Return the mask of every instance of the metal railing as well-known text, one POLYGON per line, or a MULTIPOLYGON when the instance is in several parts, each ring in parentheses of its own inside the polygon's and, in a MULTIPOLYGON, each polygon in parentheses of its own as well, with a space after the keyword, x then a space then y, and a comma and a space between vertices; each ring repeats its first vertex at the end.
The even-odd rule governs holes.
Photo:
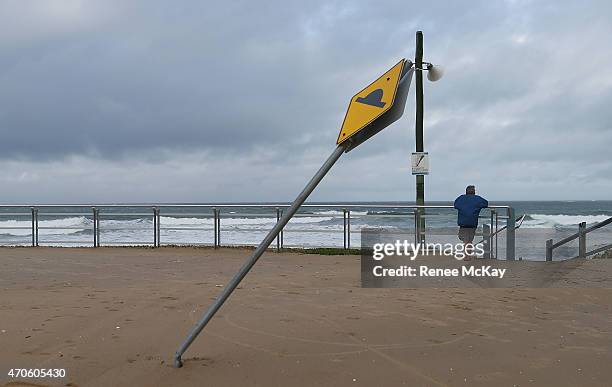
MULTIPOLYGON (((62 245, 89 245, 95 247, 106 245, 149 245, 155 247, 172 244, 201 245, 211 245, 216 248, 222 245, 222 219, 274 217, 278 222, 288 205, 283 204, 97 204, 89 205, 0 205, 0 220, 16 217, 29 222, 29 226, 9 225, 0 227, 0 234, 5 230, 30 229, 31 246, 37 246, 41 244, 62 245), (202 242, 203 238, 185 243, 171 243, 162 240, 161 233, 172 231, 192 231, 205 233, 212 232, 212 243, 202 242), (91 234, 90 242, 71 239, 44 239, 41 233, 50 230, 77 230, 91 234), (103 234, 115 231, 142 231, 151 232, 149 240, 111 240, 103 234), (196 226, 164 225, 164 217, 185 218, 212 219, 212 225, 196 226), (76 226, 56 225, 41 225, 40 222, 46 219, 56 219, 70 216, 83 217, 87 223, 76 226), (151 226, 136 225, 128 226, 111 224, 118 219, 150 220, 151 226), (264 212, 234 212, 238 208, 245 210, 258 209, 264 212), (15 213, 14 209, 22 209, 15 213), (62 212, 57 209, 67 210, 62 212)), ((422 219, 455 216, 456 212, 451 205, 429 205, 423 206, 409 205, 365 204, 304 204, 301 209, 307 210, 312 208, 339 211, 342 215, 342 230, 325 229, 325 233, 342 233, 342 248, 351 249, 352 223, 369 217, 414 219, 415 242, 424 242, 427 235, 438 231, 422 229, 422 219), (401 213, 379 214, 355 214, 356 210, 393 210, 401 213), (452 210, 448 214, 432 213, 431 210, 452 210)), ((497 257, 497 241, 500 231, 505 229, 506 241, 506 259, 514 260, 515 244, 514 209, 508 206, 490 206, 488 215, 480 216, 485 220, 481 234, 485 247, 486 257, 497 257), (499 219, 506 220, 506 226, 499 228, 499 219)), ((285 244, 285 233, 321 233, 321 230, 285 227, 276 239, 276 249, 299 246, 285 244)), ((239 227, 225 229, 235 233, 249 233, 265 231, 239 227)), ((297 213, 293 218, 308 217, 329 217, 329 214, 297 213)), ((2 240, 1 245, 24 243, 14 240, 2 240)), ((316 247, 331 247, 322 245, 316 247)))
POLYGON ((612 249, 612 243, 596 248, 590 251, 587 251, 587 234, 595 230, 599 229, 612 223, 612 217, 611 217, 603 221, 595 224, 589 227, 586 227, 586 222, 578 223, 578 232, 575 233, 555 243, 554 244, 552 239, 546 240, 546 261, 553 261, 553 250, 578 238, 578 255, 573 258, 584 258, 607 250, 612 249))

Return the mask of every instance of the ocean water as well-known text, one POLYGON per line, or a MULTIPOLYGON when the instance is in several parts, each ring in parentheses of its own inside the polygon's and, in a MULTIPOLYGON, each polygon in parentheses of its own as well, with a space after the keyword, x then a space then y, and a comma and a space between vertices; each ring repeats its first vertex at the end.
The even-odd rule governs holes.
MULTIPOLYGON (((350 242, 352 247, 360 247, 360 230, 371 228, 384 228, 414 230, 413 210, 397 206, 414 204, 409 202, 364 202, 358 203, 315 203, 301 209, 285 228, 283 242, 285 247, 342 247, 345 241, 343 207, 350 204, 350 242)), ((545 256, 545 244, 547 239, 559 240, 576 232, 581 221, 591 225, 612 217, 612 201, 522 201, 490 204, 513 206, 516 216, 526 214, 525 220, 516 233, 517 257, 533 260, 542 260, 545 256)), ((39 246, 91 246, 93 242, 93 219, 91 206, 73 207, 39 207, 39 246)), ((153 244, 153 206, 97 207, 100 211, 100 245, 130 245, 153 244)), ((212 244, 215 236, 212 207, 180 207, 169 205, 160 205, 160 240, 162 244, 212 244)), ((257 245, 276 222, 276 208, 218 205, 221 217, 221 245, 257 245)), ((29 207, 15 208, 0 206, 0 245, 31 245, 31 211, 29 207)), ((452 209, 427 209, 426 214, 426 238, 428 242, 456 243, 456 212, 452 209)), ((587 235, 587 251, 612 242, 612 224, 587 235)), ((554 260, 577 256, 578 245, 576 240, 554 251, 554 260)), ((499 257, 505 256, 505 232, 500 232, 493 247, 499 257)), ((501 209, 497 211, 497 222, 493 221, 493 228, 505 225, 505 210, 501 209)), ((491 219, 489 210, 482 210, 480 223, 489 224, 491 219)), ((432 205, 448 205, 448 202, 431 202, 432 205)))

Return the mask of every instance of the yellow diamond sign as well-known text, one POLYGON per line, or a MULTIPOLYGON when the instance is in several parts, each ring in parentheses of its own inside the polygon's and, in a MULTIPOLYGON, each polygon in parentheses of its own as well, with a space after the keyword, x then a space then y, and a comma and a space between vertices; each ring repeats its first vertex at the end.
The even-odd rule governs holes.
POLYGON ((395 100, 398 84, 400 80, 405 62, 403 59, 394 66, 375 81, 352 97, 337 140, 337 144, 341 144, 355 134, 386 112, 392 107, 395 100))

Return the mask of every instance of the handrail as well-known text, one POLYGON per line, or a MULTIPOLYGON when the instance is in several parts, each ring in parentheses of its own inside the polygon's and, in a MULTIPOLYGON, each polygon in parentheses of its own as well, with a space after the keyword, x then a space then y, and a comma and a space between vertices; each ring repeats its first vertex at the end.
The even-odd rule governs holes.
POLYGON ((595 224, 585 229, 585 232, 588 233, 596 229, 598 229, 612 223, 612 217, 608 218, 608 219, 601 222, 595 224))
POLYGON ((578 232, 575 233, 551 245, 550 247, 553 249, 569 242, 579 237, 580 233, 578 232))
MULTIPOLYGON (((610 217, 610 218, 603 221, 595 224, 587 228, 585 228, 584 233, 588 233, 612 223, 612 217, 610 217)), ((573 240, 579 237, 580 236, 580 232, 576 232, 576 233, 569 236, 555 243, 551 246, 553 249, 573 240)))
MULTIPOLYGON (((161 203, 139 203, 137 204, 5 204, 0 204, 0 207, 13 208, 31 207, 42 208, 56 208, 60 207, 69 208, 88 208, 95 207, 99 208, 103 207, 108 208, 145 207, 175 207, 212 208, 212 207, 221 208, 257 207, 262 208, 288 207, 291 203, 239 204, 234 203, 222 204, 218 203, 212 204, 183 204, 161 203)), ((410 208, 408 209, 420 208, 425 209, 446 208, 453 209, 454 205, 421 205, 387 204, 369 204, 365 203, 361 204, 324 204, 308 203, 301 206, 302 207, 333 208, 410 208)), ((512 207, 505 205, 491 205, 486 208, 503 209, 507 209, 512 207)))
POLYGON ((575 258, 584 258, 612 248, 612 243, 592 250, 587 252, 586 247, 586 237, 588 233, 603 227, 612 223, 612 217, 611 217, 603 221, 595 224, 587 228, 586 226, 586 222, 583 222, 578 225, 578 232, 575 233, 555 243, 550 239, 546 241, 546 261, 552 261, 553 250, 577 238, 579 239, 578 254, 575 258))
MULTIPOLYGON (((148 203, 115 203, 111 204, 14 204, 0 205, 4 209, 22 208, 25 212, 13 211, 0 213, 0 218, 8 216, 26 217, 22 221, 31 217, 31 226, 2 226, 0 229, 31 229, 32 246, 39 246, 38 230, 82 230, 88 235, 93 234, 93 247, 100 247, 101 231, 134 230, 153 230, 152 241, 132 241, 118 242, 104 241, 104 244, 148 244, 157 247, 161 246, 160 235, 162 231, 183 231, 212 230, 214 234, 213 242, 201 243, 203 239, 196 239, 188 244, 210 244, 218 248, 221 244, 222 223, 227 219, 252 217, 277 218, 289 204, 285 203, 267 203, 263 204, 243 203, 202 203, 198 204, 148 203), (87 218, 87 222, 82 225, 61 226, 39 225, 39 218, 78 216, 87 218), (181 224, 160 226, 165 223, 163 218, 169 216, 180 218, 196 217, 202 219, 212 219, 212 225, 196 225, 192 227, 181 224), (106 219, 141 217, 151 222, 139 226, 133 225, 120 226, 111 224, 104 225, 106 219), (247 209, 254 208, 269 210, 258 214, 247 209), (235 213, 227 213, 234 208, 244 209, 235 213), (128 211, 112 211, 129 207, 128 211), (65 213, 57 210, 58 208, 66 209, 65 213), (180 212, 180 208, 186 209, 185 213, 180 212), (101 218, 103 227, 99 226, 101 218)), ((337 210, 339 214, 311 213, 298 213, 296 217, 311 217, 324 218, 330 216, 344 218, 339 230, 325 230, 326 233, 343 233, 343 248, 350 249, 351 244, 351 220, 371 217, 392 218, 406 218, 411 220, 412 216, 436 218, 446 216, 451 212, 426 214, 419 209, 434 209, 454 210, 454 205, 438 204, 427 205, 383 203, 372 204, 352 202, 331 204, 325 203, 305 203, 302 208, 332 209, 337 210), (378 209, 391 210, 395 213, 361 213, 355 214, 356 211, 371 210, 378 209)), ((490 242, 499 232, 493 232, 493 219, 505 219, 509 226, 514 220, 512 207, 505 205, 492 205, 487 208, 491 211, 491 216, 480 216, 481 219, 491 219, 490 231, 486 231, 490 242), (498 211, 507 214, 498 216, 498 211)), ((82 234, 74 240, 57 240, 58 235, 41 243, 49 244, 66 243, 84 245, 89 244, 82 234)), ((507 259, 514 259, 514 226, 507 233, 507 259)), ((232 232, 251 232, 256 231, 245 227, 231 225, 222 228, 232 232)), ((292 234, 322 232, 314 229, 293 229, 286 230, 282 230, 292 234)), ((277 249, 283 248, 283 232, 277 240, 277 249)), ((415 235, 423 236, 424 230, 415 230, 415 235)), ((7 243, 15 240, 3 239, 7 243)), ((495 220, 495 230, 499 229, 495 220)), ((143 235, 133 237, 142 239, 143 235)))

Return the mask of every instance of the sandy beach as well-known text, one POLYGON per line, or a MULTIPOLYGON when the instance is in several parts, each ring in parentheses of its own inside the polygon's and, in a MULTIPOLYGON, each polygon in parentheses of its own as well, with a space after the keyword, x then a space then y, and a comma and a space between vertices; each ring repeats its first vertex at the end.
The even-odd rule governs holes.
POLYGON ((247 249, 143 248, 1 248, 0 253, 0 386, 235 386, 242 385, 341 386, 403 385, 412 386, 578 386, 612 386, 612 286, 591 286, 592 272, 605 279, 612 277, 612 260, 589 260, 571 274, 574 287, 535 289, 522 288, 512 289, 454 288, 440 289, 361 289, 359 256, 331 256, 267 252, 185 355, 183 369, 172 368, 172 355, 189 330, 249 253, 247 249), (11 378, 6 374, 13 368, 65 368, 65 378, 11 378))

